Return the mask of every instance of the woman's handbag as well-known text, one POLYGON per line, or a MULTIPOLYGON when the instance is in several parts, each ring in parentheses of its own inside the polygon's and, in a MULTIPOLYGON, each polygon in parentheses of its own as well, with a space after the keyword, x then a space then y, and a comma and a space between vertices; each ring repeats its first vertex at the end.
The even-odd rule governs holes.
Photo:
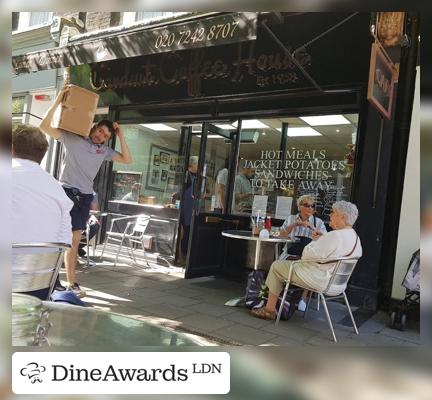
POLYGON ((297 236, 296 237, 298 240, 292 244, 293 245, 288 248, 288 254, 292 255, 301 256, 304 248, 307 245, 313 240, 309 237, 297 236))

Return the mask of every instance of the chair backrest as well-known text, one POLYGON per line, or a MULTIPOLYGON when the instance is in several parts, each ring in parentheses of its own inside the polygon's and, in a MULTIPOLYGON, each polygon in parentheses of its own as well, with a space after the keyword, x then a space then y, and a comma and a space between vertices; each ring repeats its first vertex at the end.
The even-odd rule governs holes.
POLYGON ((358 261, 358 258, 350 258, 352 259, 345 258, 335 260, 336 264, 334 268, 330 279, 326 288, 323 292, 325 294, 332 295, 336 295, 340 294, 345 290, 352 273, 353 272, 358 261))
POLYGON ((48 293, 48 299, 54 286, 59 269, 62 264, 64 251, 71 246, 63 243, 26 243, 22 244, 12 244, 12 292, 19 293, 34 291, 49 288, 48 293))
POLYGON ((150 217, 147 215, 142 214, 137 216, 136 219, 133 229, 134 232, 138 232, 142 234, 144 234, 150 221, 150 217))

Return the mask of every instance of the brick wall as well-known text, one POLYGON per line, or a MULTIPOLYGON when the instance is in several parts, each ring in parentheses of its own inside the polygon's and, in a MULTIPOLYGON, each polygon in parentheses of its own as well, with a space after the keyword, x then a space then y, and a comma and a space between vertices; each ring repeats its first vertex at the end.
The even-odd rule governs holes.
POLYGON ((122 21, 122 13, 118 12, 56 12, 55 16, 63 17, 69 19, 73 17, 81 19, 84 22, 86 31, 91 31, 108 28, 108 27, 120 25, 122 21))
POLYGON ((111 14, 113 13, 107 12, 87 12, 86 21, 86 31, 90 31, 107 28, 111 26, 111 14))

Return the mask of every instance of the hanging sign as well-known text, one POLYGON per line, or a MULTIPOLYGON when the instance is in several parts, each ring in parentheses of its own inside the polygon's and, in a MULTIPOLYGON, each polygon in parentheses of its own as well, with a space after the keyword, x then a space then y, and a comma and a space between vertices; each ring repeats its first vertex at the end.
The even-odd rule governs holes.
POLYGON ((388 60, 383 51, 377 43, 372 44, 368 88, 367 98, 370 102, 382 115, 388 119, 391 119, 392 104, 394 85, 393 65, 388 60))

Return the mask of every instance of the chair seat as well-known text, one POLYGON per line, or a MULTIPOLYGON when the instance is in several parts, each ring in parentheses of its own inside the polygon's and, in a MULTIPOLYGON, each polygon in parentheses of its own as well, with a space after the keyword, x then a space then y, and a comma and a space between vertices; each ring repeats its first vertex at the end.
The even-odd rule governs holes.
POLYGON ((288 278, 285 284, 285 288, 277 315, 276 324, 278 324, 281 316, 284 302, 288 292, 291 281, 291 275, 295 265, 300 262, 316 262, 323 263, 336 262, 330 278, 325 288, 321 289, 314 288, 307 285, 301 285, 296 281, 295 285, 310 292, 309 300, 308 301, 305 312, 305 318, 309 309, 310 297, 313 292, 317 293, 325 311, 328 323, 330 327, 334 341, 337 342, 330 315, 327 307, 326 300, 331 300, 343 297, 351 319, 355 333, 358 334, 358 330, 345 292, 348 281, 357 263, 358 259, 341 257, 327 260, 305 260, 305 259, 294 261, 290 264, 290 269, 288 274, 288 278))

